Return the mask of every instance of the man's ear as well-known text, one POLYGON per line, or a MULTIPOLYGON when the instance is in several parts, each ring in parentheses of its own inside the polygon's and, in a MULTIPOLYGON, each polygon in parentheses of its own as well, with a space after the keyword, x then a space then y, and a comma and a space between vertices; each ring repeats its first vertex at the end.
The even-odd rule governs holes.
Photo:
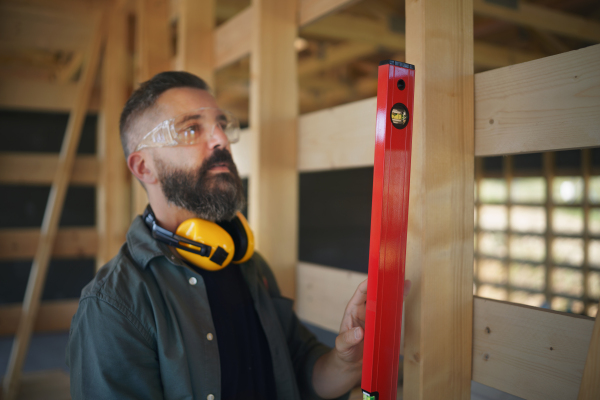
POLYGON ((148 159, 149 155, 146 153, 138 152, 134 152, 129 155, 127 160, 127 164, 129 169, 135 177, 143 183, 150 184, 154 184, 158 182, 157 177, 152 169, 148 166, 148 159))

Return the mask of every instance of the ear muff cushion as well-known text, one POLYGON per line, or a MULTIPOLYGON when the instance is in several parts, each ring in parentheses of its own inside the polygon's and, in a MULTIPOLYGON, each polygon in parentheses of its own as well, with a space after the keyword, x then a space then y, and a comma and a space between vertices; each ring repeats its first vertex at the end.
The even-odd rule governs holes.
POLYGON ((238 212, 236 217, 230 221, 224 221, 218 222, 218 225, 222 227, 229 234, 233 240, 235 248, 235 253, 232 261, 235 263, 239 263, 247 261, 252 255, 254 251, 254 236, 243 214, 238 212))
MULTIPOLYGON (((175 234, 212 247, 211 256, 205 257, 180 249, 176 249, 179 254, 186 260, 199 267, 212 271, 221 269, 228 265, 232 260, 235 253, 235 246, 231 236, 223 229, 218 225, 212 222, 196 218, 185 220, 178 228, 175 234), (221 265, 216 263, 211 260, 215 255, 220 247, 229 254, 221 265)), ((194 246, 180 242, 181 246, 193 248, 194 246)))

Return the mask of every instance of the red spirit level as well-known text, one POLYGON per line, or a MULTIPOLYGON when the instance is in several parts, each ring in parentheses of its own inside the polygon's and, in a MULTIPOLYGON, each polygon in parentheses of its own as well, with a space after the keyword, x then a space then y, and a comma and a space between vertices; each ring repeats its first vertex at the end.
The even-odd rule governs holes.
POLYGON ((414 65, 385 59, 378 67, 378 84, 374 173, 366 314, 362 378, 363 400, 396 400, 405 270, 412 134, 412 117, 414 98, 414 65))

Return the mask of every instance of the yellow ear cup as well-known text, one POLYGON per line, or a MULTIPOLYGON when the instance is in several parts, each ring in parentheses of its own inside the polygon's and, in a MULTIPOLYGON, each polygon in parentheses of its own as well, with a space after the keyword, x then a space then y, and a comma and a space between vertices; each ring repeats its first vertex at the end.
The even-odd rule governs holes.
POLYGON ((242 258, 233 262, 237 264, 242 263, 250 259, 254 253, 255 241, 253 233, 249 225, 247 220, 241 212, 237 212, 237 217, 243 226, 246 233, 247 241, 247 247, 246 252, 242 258))
MULTIPOLYGON (((185 259, 195 265, 204 269, 214 271, 222 269, 230 263, 233 257, 235 250, 233 241, 231 237, 223 228, 212 222, 197 218, 192 218, 181 223, 177 229, 176 234, 189 239, 212 247, 210 257, 205 257, 180 249, 176 249, 179 254, 185 259), (221 266, 210 259, 215 253, 219 246, 229 254, 221 266)), ((180 242, 181 246, 200 250, 198 247, 180 242)))

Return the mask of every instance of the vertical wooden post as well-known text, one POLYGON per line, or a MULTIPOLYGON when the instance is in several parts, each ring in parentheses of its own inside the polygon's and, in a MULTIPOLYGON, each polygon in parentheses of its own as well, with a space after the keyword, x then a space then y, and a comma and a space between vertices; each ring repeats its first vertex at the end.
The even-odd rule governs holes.
POLYGON ((298 214, 297 133, 298 101, 297 62, 294 41, 297 35, 297 2, 293 0, 253 0, 252 48, 251 55, 250 125, 254 138, 252 150, 252 165, 249 183, 249 218, 257 239, 257 247, 271 265, 284 295, 293 298, 295 293, 295 268, 297 260, 298 214))
POLYGON ((57 233, 66 194, 71 177, 76 154, 83 125, 96 76, 97 66, 100 57, 103 35, 103 22, 99 16, 96 21, 96 25, 87 62, 79 81, 77 93, 74 103, 73 110, 70 115, 60 152, 58 164, 45 211, 38 244, 31 270, 24 299, 22 312, 17 333, 13 345, 6 375, 4 379, 3 388, 5 400, 12 400, 17 397, 22 369, 30 342, 33 325, 36 319, 45 282, 52 251, 57 233))
POLYGON ((177 53, 175 65, 175 70, 183 70, 194 74, 200 77, 204 80, 212 87, 214 83, 214 39, 215 15, 215 0, 180 0, 178 15, 177 53))
POLYGON ((600 313, 597 314, 588 352, 585 366, 578 396, 578 400, 596 400, 600 398, 600 317, 599 319, 600 313))
MULTIPOLYGON (((170 44, 171 35, 169 18, 170 14, 168 0, 137 0, 137 16, 136 45, 138 56, 138 64, 136 70, 136 83, 138 84, 151 78, 157 73, 169 70, 173 51, 170 44)), ((136 179, 132 179, 132 216, 142 213, 148 202, 146 193, 142 186, 136 179)))
POLYGON ((111 8, 108 20, 107 41, 103 59, 102 80, 102 105, 98 119, 97 154, 100 168, 97 189, 97 214, 98 244, 97 267, 99 268, 117 254, 125 239, 131 217, 130 212, 130 180, 119 136, 119 124, 120 114, 126 101, 131 84, 128 72, 127 51, 127 15, 123 6, 124 1, 116 0, 111 8))
POLYGON ((472 338, 473 281, 474 103, 473 72, 473 11, 472 0, 406 0, 407 40, 406 61, 415 65, 416 73, 413 136, 413 150, 406 278, 412 280, 413 286, 406 302, 406 323, 404 395, 405 399, 470 399, 472 338))

